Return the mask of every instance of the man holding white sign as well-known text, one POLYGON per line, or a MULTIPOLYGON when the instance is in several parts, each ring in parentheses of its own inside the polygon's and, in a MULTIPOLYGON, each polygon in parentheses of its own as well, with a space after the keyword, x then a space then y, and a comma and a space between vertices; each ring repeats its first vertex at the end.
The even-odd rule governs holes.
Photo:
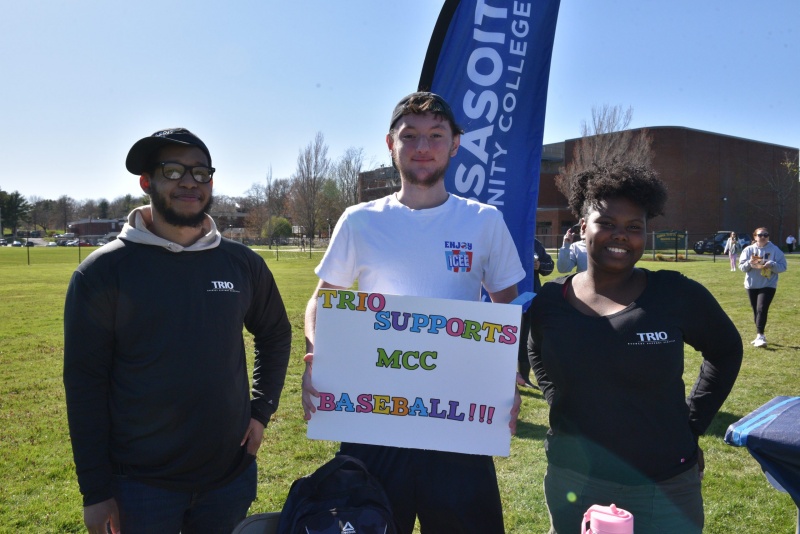
MULTIPOLYGON (((400 101, 393 112, 386 141, 402 183, 400 192, 381 199, 348 208, 337 224, 329 247, 316 272, 321 280, 306 309, 307 366, 303 378, 303 404, 306 420, 321 406, 320 393, 312 386, 311 363, 313 358, 319 290, 344 289, 358 282, 359 292, 470 301, 479 301, 482 285, 494 303, 510 303, 517 295, 516 284, 526 276, 501 213, 493 207, 447 193, 443 180, 450 158, 458 152, 461 131, 448 104, 440 96, 430 93, 413 93, 400 101)), ((412 533, 417 515, 424 532, 504 532, 502 509, 492 456, 378 445, 343 443, 339 452, 360 458, 381 481, 391 501, 399 532, 412 533)), ((520 397, 515 393, 509 428, 515 432, 520 397)), ((464 367, 465 375, 481 371, 464 367)), ((459 380, 459 376, 447 376, 445 380, 459 380)), ((508 383, 509 398, 514 383, 508 383)))

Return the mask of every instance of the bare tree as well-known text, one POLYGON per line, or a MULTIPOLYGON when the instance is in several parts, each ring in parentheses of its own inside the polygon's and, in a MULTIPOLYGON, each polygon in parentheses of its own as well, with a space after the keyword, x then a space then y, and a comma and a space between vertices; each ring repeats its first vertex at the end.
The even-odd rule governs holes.
POLYGON ((34 229, 39 226, 46 234, 49 228, 51 229, 58 224, 58 211, 56 201, 41 198, 37 196, 28 197, 28 201, 31 206, 30 219, 34 229))
POLYGON ((238 198, 224 195, 214 195, 212 205, 209 213, 214 219, 219 231, 226 237, 232 237, 232 228, 239 228, 242 224, 239 216, 240 206, 238 198))
POLYGON ((293 210, 296 218, 293 224, 305 227, 305 235, 313 237, 317 227, 319 216, 319 207, 320 194, 330 171, 331 164, 327 154, 328 148, 324 141, 323 133, 318 132, 314 140, 299 152, 297 163, 297 169, 292 181, 292 192, 293 210))
POLYGON ((757 190, 759 189, 764 193, 763 198, 765 202, 753 201, 753 205, 768 216, 774 217, 773 229, 780 240, 784 237, 784 223, 796 204, 798 183, 798 153, 791 154, 784 151, 784 158, 778 165, 771 169, 757 169, 753 172, 759 177, 757 190))
POLYGON ((268 196, 268 184, 254 183, 245 193, 245 197, 242 198, 242 210, 246 212, 245 225, 247 229, 258 237, 262 237, 269 220, 269 213, 267 200, 268 196))
POLYGON ((347 206, 343 199, 343 196, 338 183, 336 179, 327 179, 325 182, 320 193, 318 203, 319 225, 317 229, 317 235, 321 236, 323 230, 330 238, 330 232, 347 206))
POLYGON ((63 231, 67 231, 69 221, 75 217, 77 206, 75 200, 68 196, 63 195, 56 201, 58 213, 58 224, 62 226, 63 231))
POLYGON ((150 198, 146 195, 135 197, 130 194, 126 194, 126 195, 118 197, 111 202, 109 208, 109 217, 114 218, 124 218, 135 208, 147 204, 150 198))
POLYGON ((76 203, 76 216, 80 219, 88 219, 90 218, 95 219, 99 218, 99 201, 91 199, 85 199, 76 203))
POLYGON ((276 218, 284 215, 286 201, 290 187, 290 179, 273 179, 272 168, 270 166, 264 184, 256 183, 246 192, 247 196, 241 200, 247 211, 246 225, 252 231, 257 232, 259 237, 263 236, 272 237, 274 233, 274 222, 276 218))
POLYGON ((46 230, 45 212, 46 208, 45 199, 38 196, 31 196, 27 198, 30 209, 28 213, 28 221, 33 229, 37 229, 37 227, 41 227, 46 230))
POLYGON ((289 201, 292 182, 291 178, 283 178, 272 181, 268 191, 268 203, 270 207, 270 214, 273 216, 285 216, 287 211, 287 205, 289 201))
POLYGON ((364 157, 363 148, 349 147, 337 163, 334 174, 343 207, 347 207, 358 203, 358 177, 364 164, 364 157))
POLYGON ((651 167, 653 154, 651 149, 652 139, 646 128, 637 132, 627 129, 632 121, 633 111, 631 107, 624 111, 620 105, 614 106, 605 105, 601 108, 593 107, 591 123, 582 122, 582 138, 575 144, 572 161, 560 173, 557 183, 565 176, 573 176, 585 170, 597 167, 605 167, 623 163, 647 168, 651 167))

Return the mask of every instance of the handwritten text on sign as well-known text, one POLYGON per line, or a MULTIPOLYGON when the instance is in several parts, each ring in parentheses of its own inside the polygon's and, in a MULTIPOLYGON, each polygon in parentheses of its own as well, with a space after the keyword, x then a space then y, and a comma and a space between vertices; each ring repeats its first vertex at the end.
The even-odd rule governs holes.
POLYGON ((318 298, 313 375, 313 384, 320 393, 316 411, 308 425, 308 436, 312 438, 480 454, 507 456, 510 450, 510 433, 508 426, 514 391, 521 306, 401 296, 327 289, 321 289, 318 298))

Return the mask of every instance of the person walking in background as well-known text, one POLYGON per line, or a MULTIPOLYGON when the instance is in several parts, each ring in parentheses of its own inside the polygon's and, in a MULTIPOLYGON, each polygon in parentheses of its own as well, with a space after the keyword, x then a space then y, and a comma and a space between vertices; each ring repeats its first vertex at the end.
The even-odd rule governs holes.
POLYGON ((67 291, 64 313, 64 381, 69 429, 80 491, 83 495, 84 521, 90 533, 230 533, 246 514, 256 496, 257 476, 255 457, 270 417, 277 409, 286 374, 291 344, 291 326, 274 279, 261 256, 239 243, 222 237, 208 211, 211 205, 214 168, 206 145, 187 129, 180 128, 160 131, 133 144, 125 164, 150 199, 150 205, 132 210, 117 239, 92 253, 74 272, 67 291), (242 328, 254 336, 255 360, 252 376, 252 400, 242 328))
POLYGON ((765 328, 767 323, 769 307, 776 293, 778 282, 778 274, 787 271, 787 262, 785 256, 779 247, 770 242, 768 228, 760 227, 754 233, 754 243, 743 250, 739 260, 739 269, 745 273, 744 287, 747 291, 752 309, 757 333, 756 338, 750 343, 757 347, 766 347, 765 328))
POLYGON ((796 243, 796 239, 792 234, 788 235, 785 241, 786 243, 788 253, 793 253, 794 248, 796 243))
POLYGON ((732 272, 737 270, 738 259, 741 251, 742 250, 736 232, 731 232, 730 237, 726 241, 723 253, 727 253, 729 257, 731 270, 732 272))
POLYGON ((742 340, 734 324, 707 288, 675 271, 636 268, 647 244, 646 221, 662 213, 667 199, 666 188, 651 170, 639 167, 623 166, 588 170, 563 182, 562 189, 580 223, 588 254, 587 270, 546 283, 529 308, 531 330, 528 345, 533 372, 551 409, 545 447, 548 463, 544 483, 546 501, 551 518, 551 534, 576 533, 586 510, 594 504, 614 505, 633 513, 636 534, 662 533, 700 534, 704 523, 701 477, 705 463, 698 442, 734 386, 742 361, 742 340), (687 401, 684 381, 684 343, 702 353, 703 364, 687 401))
MULTIPOLYGON (((519 376, 517 380, 518 385, 535 389, 540 389, 530 381, 530 373, 531 370, 526 343, 529 333, 530 326, 527 314, 523 314, 520 331, 519 339, 518 368, 519 376)), ((538 239, 534 239, 534 292, 538 293, 542 286, 540 276, 546 276, 552 273, 554 266, 554 262, 542 244, 538 239)))
POLYGON ((580 229, 580 224, 568 229, 563 239, 562 247, 558 250, 557 263, 557 269, 559 273, 568 273, 577 267, 577 272, 582 272, 586 270, 587 266, 587 261, 586 242, 581 238, 580 229))

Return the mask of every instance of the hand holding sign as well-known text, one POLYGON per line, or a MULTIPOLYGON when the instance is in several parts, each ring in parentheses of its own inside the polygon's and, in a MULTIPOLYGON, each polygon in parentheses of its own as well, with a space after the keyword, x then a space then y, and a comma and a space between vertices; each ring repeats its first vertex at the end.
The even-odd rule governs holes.
POLYGON ((311 420, 311 414, 316 412, 316 403, 314 398, 319 399, 319 392, 312 386, 312 375, 313 353, 307 353, 303 359, 306 364, 306 367, 302 376, 302 401, 304 412, 304 420, 311 420))

